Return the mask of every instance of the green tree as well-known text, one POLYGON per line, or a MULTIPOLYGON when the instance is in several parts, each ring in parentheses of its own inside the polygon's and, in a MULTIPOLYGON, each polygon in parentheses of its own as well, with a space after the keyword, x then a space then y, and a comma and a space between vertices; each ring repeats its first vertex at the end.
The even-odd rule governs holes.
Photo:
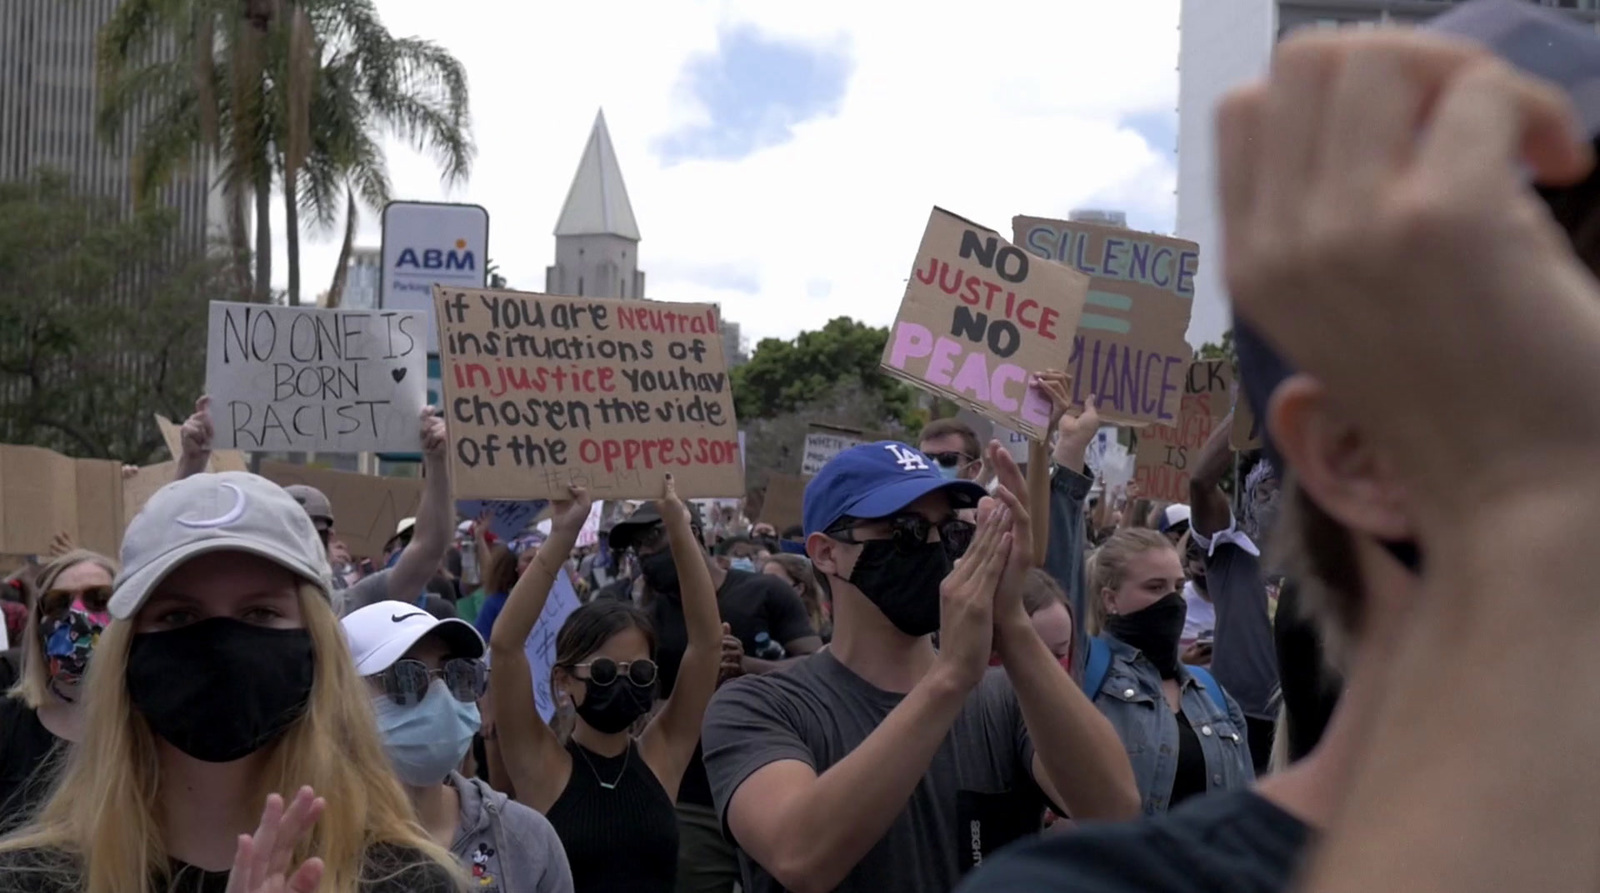
POLYGON ((175 212, 153 207, 125 216, 115 200, 75 194, 64 174, 41 172, 27 182, 0 183, 0 394, 0 436, 4 442, 43 445, 74 456, 147 463, 164 447, 151 414, 184 417, 203 388, 208 300, 231 297, 223 261, 174 259, 175 212))
MULTIPOLYGON (((271 273, 270 201, 276 176, 286 211, 288 302, 298 306, 301 296, 299 245, 302 215, 324 232, 346 217, 342 260, 348 257, 359 200, 378 209, 391 197, 381 142, 387 133, 433 155, 448 183, 468 175, 473 155, 464 67, 430 40, 394 37, 382 26, 373 0, 124 0, 100 34, 101 126, 114 139, 120 127, 143 115, 134 165, 141 195, 149 197, 195 157, 217 159, 229 208, 229 238, 237 257, 246 244, 244 204, 254 201, 256 246, 255 293, 257 301, 269 300, 271 273)), ((330 287, 329 305, 337 306, 344 285, 344 263, 339 264, 330 287)))
POLYGON ((921 418, 916 391, 878 368, 888 337, 888 329, 869 326, 846 317, 837 317, 817 331, 803 332, 793 340, 763 339, 755 347, 748 362, 732 371, 731 382, 739 418, 744 422, 778 417, 825 400, 841 385, 856 383, 876 404, 868 413, 876 415, 876 426, 892 422, 913 428, 921 418))
POLYGON ((1218 359, 1228 359, 1237 362, 1237 356, 1234 341, 1233 331, 1229 329, 1223 333, 1220 344, 1211 342, 1204 343, 1197 353, 1197 359, 1207 360, 1218 359))

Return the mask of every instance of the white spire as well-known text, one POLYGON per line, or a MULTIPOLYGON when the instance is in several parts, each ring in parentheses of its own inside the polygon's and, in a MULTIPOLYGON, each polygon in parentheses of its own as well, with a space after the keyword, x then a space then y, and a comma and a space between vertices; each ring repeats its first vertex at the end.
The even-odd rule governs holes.
POLYGON ((607 234, 637 241, 641 238, 601 109, 597 116, 554 232, 556 236, 607 234))

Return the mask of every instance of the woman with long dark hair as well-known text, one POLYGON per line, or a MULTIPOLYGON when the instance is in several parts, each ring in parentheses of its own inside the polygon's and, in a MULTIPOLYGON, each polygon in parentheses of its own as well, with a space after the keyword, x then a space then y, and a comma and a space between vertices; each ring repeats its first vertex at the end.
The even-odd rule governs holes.
POLYGON ((679 783, 697 747, 702 719, 718 681, 722 632, 714 588, 686 508, 668 476, 659 507, 679 575, 689 641, 672 694, 636 740, 630 729, 652 709, 657 684, 656 639, 648 615, 631 603, 601 598, 574 610, 559 632, 551 684, 575 705, 576 725, 565 745, 529 706, 534 700, 533 681, 524 648, 592 505, 586 490, 572 487, 572 501, 557 505, 550 535, 515 585, 490 638, 493 673, 489 694, 497 715, 499 748, 518 800, 547 816, 566 848, 577 893, 668 893, 676 887, 678 849, 677 815, 674 806, 679 783))

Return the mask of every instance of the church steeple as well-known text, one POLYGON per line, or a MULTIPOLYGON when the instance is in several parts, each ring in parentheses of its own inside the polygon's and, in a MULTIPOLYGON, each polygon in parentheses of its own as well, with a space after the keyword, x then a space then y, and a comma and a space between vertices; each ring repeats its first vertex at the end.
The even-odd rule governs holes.
POLYGON ((614 235, 637 242, 641 238, 602 111, 597 113, 589 138, 554 232, 555 236, 614 235))
POLYGON ((641 238, 602 110, 597 115, 556 226, 556 265, 547 268, 546 292, 551 294, 633 299, 644 297, 644 273, 637 269, 637 247, 641 238))

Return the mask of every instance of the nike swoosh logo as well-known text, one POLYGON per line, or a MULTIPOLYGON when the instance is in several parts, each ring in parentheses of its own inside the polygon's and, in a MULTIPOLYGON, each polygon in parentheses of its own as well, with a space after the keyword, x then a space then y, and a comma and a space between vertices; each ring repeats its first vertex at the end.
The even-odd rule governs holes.
POLYGON ((414 612, 406 614, 391 616, 391 621, 397 623, 414 616, 428 617, 429 615, 423 612, 414 612))

